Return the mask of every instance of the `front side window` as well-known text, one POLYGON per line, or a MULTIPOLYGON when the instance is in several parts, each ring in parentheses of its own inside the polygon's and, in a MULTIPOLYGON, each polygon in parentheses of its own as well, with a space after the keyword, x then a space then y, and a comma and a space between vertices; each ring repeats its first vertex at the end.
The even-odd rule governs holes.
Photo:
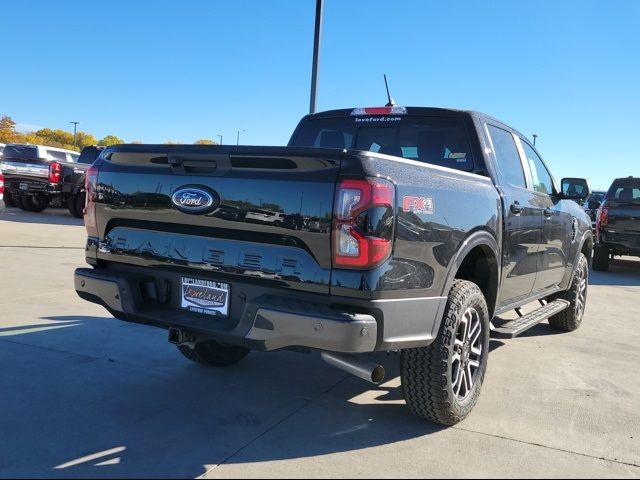
MULTIPOLYGON (((526 141, 522 140, 522 145, 526 156, 527 162, 531 172, 534 192, 551 195, 554 193, 553 182, 552 178, 542 160, 535 151, 526 141)), ((570 195, 581 195, 583 192, 564 192, 570 195)))
POLYGON ((493 146, 499 174, 503 181, 515 187, 526 188, 526 182, 519 154, 512 133, 492 125, 487 125, 493 146))

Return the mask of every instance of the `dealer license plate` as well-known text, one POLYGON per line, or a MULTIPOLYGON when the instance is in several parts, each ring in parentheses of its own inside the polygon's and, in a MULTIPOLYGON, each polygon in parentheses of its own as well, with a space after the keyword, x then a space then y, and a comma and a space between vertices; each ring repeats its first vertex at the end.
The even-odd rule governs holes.
POLYGON ((226 283, 188 277, 182 277, 181 282, 181 307, 192 312, 213 315, 219 315, 228 316, 229 308, 230 285, 226 283))

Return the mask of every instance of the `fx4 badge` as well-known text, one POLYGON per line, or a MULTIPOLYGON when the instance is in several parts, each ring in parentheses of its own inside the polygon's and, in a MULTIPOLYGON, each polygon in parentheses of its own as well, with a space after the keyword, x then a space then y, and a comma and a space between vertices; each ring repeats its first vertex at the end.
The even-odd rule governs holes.
POLYGON ((407 212, 411 212, 415 214, 423 214, 432 215, 434 212, 434 206, 432 197, 427 197, 405 196, 403 199, 403 211, 407 212))

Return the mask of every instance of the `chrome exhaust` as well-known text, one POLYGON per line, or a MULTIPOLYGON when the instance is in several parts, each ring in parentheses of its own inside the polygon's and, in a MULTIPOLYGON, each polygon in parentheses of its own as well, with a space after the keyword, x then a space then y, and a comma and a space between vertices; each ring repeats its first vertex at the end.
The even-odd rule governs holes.
POLYGON ((369 362, 361 361, 350 355, 325 352, 321 352, 321 358, 328 364, 374 384, 381 384, 385 376, 385 370, 383 366, 369 362))

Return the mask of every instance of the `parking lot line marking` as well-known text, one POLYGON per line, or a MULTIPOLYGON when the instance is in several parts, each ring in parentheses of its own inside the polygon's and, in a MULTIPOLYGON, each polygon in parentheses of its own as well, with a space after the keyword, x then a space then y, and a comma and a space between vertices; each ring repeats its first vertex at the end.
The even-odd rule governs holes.
MULTIPOLYGON (((127 447, 121 446, 93 454, 85 456, 57 466, 53 469, 59 470, 68 468, 82 464, 87 463, 109 456, 125 451, 127 447)), ((115 459, 111 459, 107 461, 100 463, 104 465, 116 464, 120 462, 120 458, 115 459), (115 462, 113 463, 106 463, 108 462, 115 462)), ((103 466, 101 465, 96 463, 96 466, 103 466)))

